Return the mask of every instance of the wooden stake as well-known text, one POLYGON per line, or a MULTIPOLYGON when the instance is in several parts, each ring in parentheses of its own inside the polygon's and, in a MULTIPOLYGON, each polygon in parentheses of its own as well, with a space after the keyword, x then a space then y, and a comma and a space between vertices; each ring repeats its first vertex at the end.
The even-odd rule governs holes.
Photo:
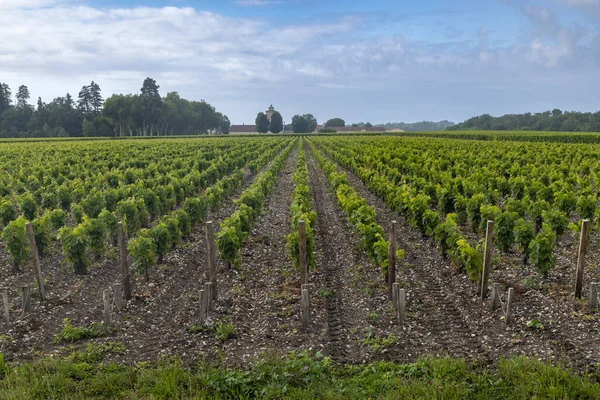
POLYGON ((117 311, 121 311, 123 307, 123 284, 121 283, 117 283, 114 287, 114 291, 115 307, 117 311))
POLYGON ((298 220, 298 235, 299 257, 300 279, 300 285, 308 283, 308 269, 307 250, 306 233, 305 220, 298 220))
POLYGON ((505 320, 505 325, 508 326, 512 319, 512 306, 514 294, 514 289, 509 287, 508 292, 505 320))
POLYGON ((395 316, 399 318, 399 306, 400 288, 400 284, 396 282, 392 284, 392 301, 394 308, 395 316))
POLYGON ((8 288, 2 288, 0 291, 2 293, 3 305, 4 314, 4 318, 7 324, 10 323, 9 301, 8 296, 8 288))
POLYGON ((111 309, 110 294, 110 290, 107 289, 103 291, 103 295, 104 317, 104 321, 105 325, 110 325, 111 323, 111 309))
POLYGON ((130 300, 132 296, 128 264, 127 259, 127 253, 125 236, 123 227, 122 222, 117 222, 118 238, 118 243, 120 258, 120 263, 121 275, 123 287, 123 294, 126 301, 130 300))
POLYGON ((486 235, 485 248, 484 259, 483 272, 481 282, 480 294, 483 301, 487 295, 487 287, 488 283, 489 275, 491 271, 492 241, 493 227, 493 221, 489 220, 488 219, 486 229, 486 235))
POLYGON ((31 222, 26 222, 26 229, 29 241, 30 249, 30 255, 33 261, 34 267, 36 271, 39 289, 40 297, 41 301, 44 301, 46 298, 46 293, 44 285, 44 278, 41 269, 39 260, 39 256, 32 225, 31 222))
POLYGON ((585 256, 587 252, 588 243, 589 239, 589 220, 585 219, 587 220, 582 220, 581 232, 577 266, 574 289, 575 298, 581 298, 582 293, 583 277, 584 270, 585 264, 585 256))
POLYGON ((388 287, 388 295, 392 300, 393 294, 393 285, 396 280, 396 229, 397 221, 393 220, 391 223, 389 235, 388 248, 388 267, 387 271, 388 287))
POLYGON ((406 296, 405 289, 400 289, 398 295, 398 307, 399 323, 401 326, 404 324, 406 312, 406 296))
POLYGON ((23 286, 22 289, 22 313, 23 317, 26 314, 31 312, 32 310, 31 302, 30 289, 28 286, 23 286))
POLYGON ((310 320, 310 303, 309 292, 306 288, 301 291, 302 314, 302 322, 305 327, 308 327, 310 320))
POLYGON ((207 313, 214 310, 214 303, 213 299, 212 292, 214 288, 212 282, 206 282, 205 284, 206 298, 207 299, 206 303, 206 307, 207 313))
POLYGON ((217 300, 217 279, 216 258, 215 247, 213 221, 206 221, 206 243, 207 249, 208 271, 207 278, 209 282, 212 282, 212 289, 210 293, 211 297, 211 303, 217 300))
POLYGON ((494 311, 500 307, 500 284, 496 283, 494 283, 492 287, 491 302, 491 310, 494 311))
POLYGON ((207 294, 205 289, 201 289, 200 292, 200 314, 199 323, 202 324, 204 323, 207 313, 206 305, 207 301, 207 294))
POLYGON ((593 311, 597 308, 598 296, 598 284, 596 283, 590 283, 588 301, 589 311, 593 311))

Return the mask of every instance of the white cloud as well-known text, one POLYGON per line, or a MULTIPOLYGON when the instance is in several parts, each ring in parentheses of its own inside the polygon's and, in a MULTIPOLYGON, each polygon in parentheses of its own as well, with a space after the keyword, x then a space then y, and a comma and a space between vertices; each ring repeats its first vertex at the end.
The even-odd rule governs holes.
MULTIPOLYGON (((448 101, 450 111, 461 100, 452 100, 444 90, 462 95, 469 90, 497 91, 501 86, 521 89, 539 75, 539 68, 570 74, 579 68, 596 69, 600 63, 600 37, 598 32, 561 25, 547 9, 529 6, 521 9, 531 25, 524 40, 501 47, 493 46, 493 33, 483 27, 473 35, 472 40, 450 45, 411 40, 410 31, 402 26, 388 27, 376 32, 364 32, 364 22, 359 15, 332 17, 303 24, 274 26, 266 20, 226 16, 185 7, 96 8, 65 0, 0 0, 4 22, 0 26, 0 80, 7 81, 13 88, 27 83, 34 98, 40 95, 47 101, 66 92, 77 93, 80 87, 92 80, 99 82, 106 98, 113 92, 138 92, 144 77, 151 76, 159 82, 162 94, 175 89, 185 97, 207 100, 232 117, 233 122, 251 122, 257 104, 283 103, 289 102, 289 114, 303 107, 308 113, 317 96, 327 101, 321 108, 342 115, 342 106, 351 107, 366 99, 378 98, 374 106, 380 113, 398 110, 398 93, 406 93, 410 99, 425 92, 437 102, 448 101), (340 89, 344 89, 344 99, 339 99, 340 89)), ((411 103, 407 107, 416 113, 441 112, 411 103)), ((435 118, 434 114, 404 119, 435 118)), ((466 117, 474 113, 465 109, 461 115, 466 117)), ((450 113, 439 118, 453 118, 450 113)))

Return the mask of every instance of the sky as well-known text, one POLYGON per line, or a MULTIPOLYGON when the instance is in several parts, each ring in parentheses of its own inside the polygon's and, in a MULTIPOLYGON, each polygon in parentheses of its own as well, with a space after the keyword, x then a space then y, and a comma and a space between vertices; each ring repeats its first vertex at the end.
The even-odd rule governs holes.
POLYGON ((312 113, 320 123, 337 116, 351 122, 381 123, 447 119, 457 123, 475 115, 535 112, 555 109, 582 111, 600 111, 600 0, 428 0, 412 1, 390 0, 145 0, 0 0, 0 82, 8 83, 15 94, 19 85, 28 85, 34 104, 39 96, 46 102, 70 92, 75 98, 81 87, 93 80, 99 84, 105 98, 114 93, 137 93, 146 77, 155 78, 163 95, 174 90, 187 99, 206 100, 236 124, 253 124, 257 113, 273 105, 288 123, 294 114, 312 113))

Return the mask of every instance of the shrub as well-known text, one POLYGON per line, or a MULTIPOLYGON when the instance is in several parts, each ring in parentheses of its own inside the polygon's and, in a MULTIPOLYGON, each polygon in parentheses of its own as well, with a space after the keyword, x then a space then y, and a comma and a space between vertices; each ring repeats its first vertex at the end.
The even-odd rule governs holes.
POLYGON ((547 280, 548 274, 554 265, 555 259, 553 254, 554 246, 554 234, 550 225, 544 223, 540 231, 531 242, 529 246, 532 261, 542 275, 545 281, 547 280))
POLYGON ((170 234, 167 225, 161 222, 162 223, 157 224, 149 230, 149 235, 152 239, 158 256, 158 262, 159 264, 163 262, 164 255, 167 253, 170 248, 170 234))
POLYGON ((48 248, 51 239, 49 232, 49 225, 47 217, 43 216, 35 219, 31 222, 37 249, 39 257, 43 255, 48 248))
POLYGON ((36 218, 38 210, 37 203, 31 193, 27 193, 22 195, 19 199, 19 206, 23 215, 27 220, 31 221, 36 218))
POLYGON ((4 200, 0 205, 0 219, 3 226, 7 226, 13 220, 17 219, 18 215, 17 209, 15 205, 12 201, 4 200))
POLYGON ((83 209, 89 218, 96 219, 100 213, 106 206, 106 202, 104 196, 101 192, 94 190, 87 196, 83 200, 81 204, 83 209))
POLYGON ((155 263, 156 247, 147 229, 142 229, 138 232, 138 236, 129 240, 128 245, 128 249, 133 259, 134 266, 139 273, 143 274, 146 281, 149 280, 148 268, 155 263))
POLYGON ((25 226, 27 221, 22 215, 13 221, 9 222, 7 226, 3 230, 2 235, 2 239, 6 251, 9 255, 13 263, 14 270, 19 271, 22 263, 26 262, 29 258, 29 244, 25 226))
POLYGON ((511 247, 514 242, 514 232, 515 222, 517 218, 517 213, 506 211, 501 213, 496 217, 494 221, 495 227, 495 235, 498 241, 498 247, 502 252, 506 253, 510 252, 511 247))
POLYGON ((89 261, 86 256, 87 242, 87 235, 82 225, 78 225, 75 229, 66 226, 60 229, 58 236, 62 246, 62 250, 63 254, 73 267, 76 274, 86 274, 89 261))
POLYGON ((112 212, 108 211, 107 209, 103 209, 98 216, 98 220, 102 222, 106 228, 107 233, 110 235, 111 242, 116 245, 118 237, 117 225, 118 221, 116 215, 112 212))
POLYGON ((55 230, 59 230, 61 228, 66 225, 67 219, 67 213, 61 209, 56 209, 49 211, 51 210, 46 211, 45 216, 51 228, 55 230))
POLYGON ((106 227, 102 221, 96 218, 91 218, 85 217, 82 226, 87 237, 87 241, 90 249, 92 253, 96 258, 100 258, 104 253, 106 249, 106 240, 107 232, 106 227))
POLYGON ((76 224, 80 224, 83 222, 83 218, 85 214, 84 210, 83 209, 79 204, 73 203, 70 208, 71 212, 71 213, 76 224))
POLYGON ((553 231, 555 236, 556 243, 564 233, 569 223, 568 216, 559 210, 554 209, 550 209, 543 212, 542 216, 544 221, 549 224, 553 231))
POLYGON ((469 216, 470 221, 472 225, 473 232, 478 232, 481 221, 481 207, 483 204, 484 198, 483 194, 477 194, 472 196, 469 200, 467 205, 467 209, 469 216))
POLYGON ((534 237, 534 230, 533 225, 530 221, 520 218, 515 222, 514 233, 515 241, 517 245, 523 256, 523 263, 526 265, 528 261, 531 250, 529 246, 534 237))

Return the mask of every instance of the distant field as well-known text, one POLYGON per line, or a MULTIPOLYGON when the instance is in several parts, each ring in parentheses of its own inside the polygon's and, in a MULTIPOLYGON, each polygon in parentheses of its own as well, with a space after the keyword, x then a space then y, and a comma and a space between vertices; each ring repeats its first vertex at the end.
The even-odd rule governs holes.
POLYGON ((552 142, 575 143, 600 143, 600 133, 596 132, 561 132, 539 131, 439 131, 437 132, 419 132, 383 133, 387 135, 410 137, 429 137, 452 138, 475 140, 521 141, 536 142, 552 142))

